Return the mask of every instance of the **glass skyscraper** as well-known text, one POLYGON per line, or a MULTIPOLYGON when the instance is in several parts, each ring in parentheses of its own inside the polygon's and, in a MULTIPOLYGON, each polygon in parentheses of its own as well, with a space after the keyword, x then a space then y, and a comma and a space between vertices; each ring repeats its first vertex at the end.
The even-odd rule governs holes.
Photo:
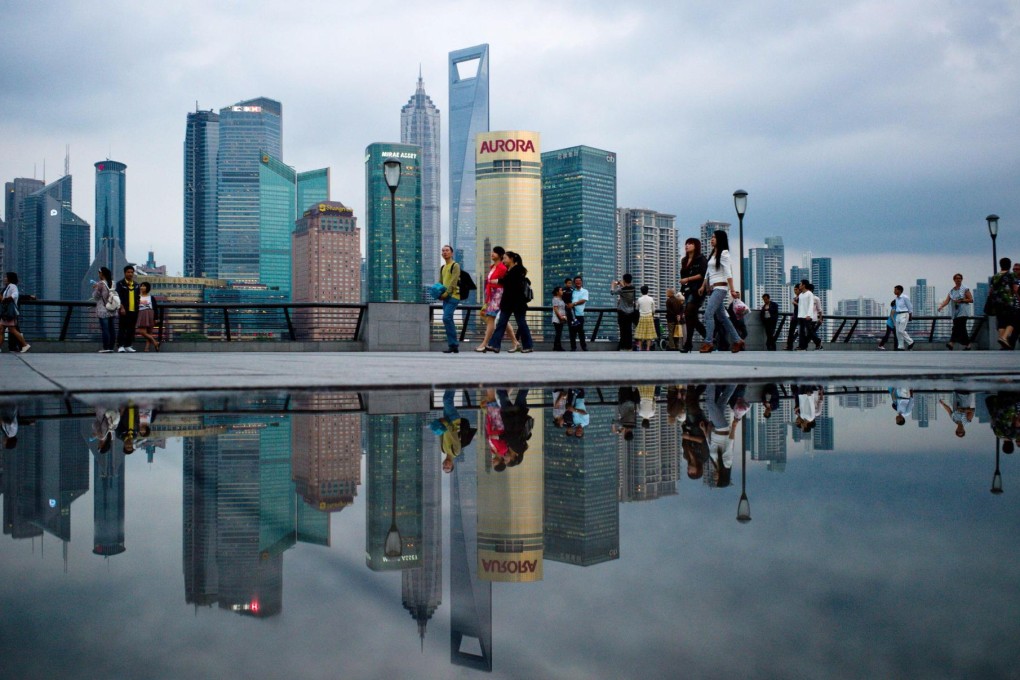
POLYGON ((777 304, 781 312, 790 312, 791 302, 785 286, 785 250, 782 238, 778 235, 765 238, 766 248, 753 248, 748 251, 748 261, 747 304, 753 308, 761 307, 761 296, 766 293, 770 295, 771 300, 777 304))
POLYGON ((17 178, 10 182, 5 183, 5 214, 6 220, 4 242, 4 250, 3 271, 22 271, 19 259, 19 245, 24 217, 24 200, 31 194, 43 188, 46 184, 41 180, 26 178, 17 178))
POLYGON ((125 251, 126 218, 125 214, 126 202, 126 164, 107 159, 96 163, 95 190, 95 232, 94 251, 97 257, 102 252, 111 252, 116 246, 125 251))
POLYGON ((297 198, 296 215, 301 215, 315 204, 329 200, 330 190, 330 174, 329 167, 297 173, 297 184, 296 188, 297 198))
POLYGON ((291 234, 296 217, 296 171, 276 158, 263 154, 259 168, 258 198, 259 220, 259 238, 257 280, 272 290, 279 290, 289 297, 291 288, 291 234))
POLYGON ((366 470, 368 480, 366 518, 366 564, 373 571, 405 570, 421 566, 424 503, 423 492, 423 414, 406 414, 402 415, 367 415, 365 421, 368 440, 366 470), (387 538, 394 526, 399 534, 399 553, 390 552, 387 538))
MULTIPOLYGON (((474 144, 476 134, 489 131, 489 56, 487 43, 449 53, 449 122, 450 215, 451 244, 455 252, 455 260, 473 267, 476 260, 475 177, 475 155, 474 144)), ((475 270, 476 275, 488 269, 475 270)))
POLYGON ((261 243, 260 228, 261 213, 259 204, 261 173, 260 161, 263 157, 282 158, 282 104, 269 98, 257 98, 220 109, 216 188, 217 196, 217 253, 215 269, 209 268, 207 276, 237 281, 258 282, 261 243))
POLYGON ((423 264, 422 281, 426 291, 431 284, 439 280, 440 257, 440 219, 441 215, 440 198, 440 113, 424 89, 423 80, 420 73, 417 88, 408 102, 401 110, 401 143, 421 147, 422 203, 422 244, 423 264))
POLYGON ((420 302, 422 298, 421 205, 421 191, 420 150, 417 146, 389 143, 373 143, 366 148, 365 160, 366 214, 366 242, 367 270, 365 296, 368 302, 390 301, 393 296, 393 270, 391 224, 391 197, 383 173, 383 162, 388 158, 395 158, 401 162, 401 178, 396 193, 397 299, 407 302, 420 302))
POLYGON ((22 222, 18 240, 18 261, 19 287, 23 293, 30 293, 41 299, 73 300, 79 298, 81 281, 89 266, 91 225, 71 211, 72 187, 72 176, 66 175, 26 197, 23 202, 22 222))
MULTIPOLYGON (((567 276, 584 275, 593 306, 613 306, 608 283, 624 272, 616 272, 616 153, 585 146, 577 146, 542 154, 543 258, 545 284, 550 289, 567 276)), ((543 289, 543 301, 551 292, 543 289)))
POLYGON ((217 216, 217 159, 219 144, 219 115, 213 111, 197 111, 187 115, 187 123, 184 153, 184 274, 188 277, 202 277, 218 271, 216 222, 217 216))

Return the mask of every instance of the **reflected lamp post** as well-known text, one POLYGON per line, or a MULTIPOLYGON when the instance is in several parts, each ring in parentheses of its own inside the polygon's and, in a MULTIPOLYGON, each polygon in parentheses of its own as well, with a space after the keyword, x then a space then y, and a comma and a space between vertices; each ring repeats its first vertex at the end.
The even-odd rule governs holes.
MULTIPOLYGON (((746 491, 746 445, 742 450, 741 475, 741 495, 738 503, 737 514, 737 521, 743 525, 751 521, 750 506, 746 491)), ((743 430, 741 434, 743 436, 743 430)))
POLYGON ((993 277, 998 271, 998 263, 996 247, 996 240, 998 232, 998 227, 999 215, 991 214, 986 217, 989 233, 992 241, 993 259, 993 277))
POLYGON ((391 525, 385 539, 384 553, 387 558, 400 558, 402 554, 402 539, 397 526, 396 513, 397 480, 398 468, 398 442, 399 432, 398 417, 393 415, 392 422, 392 465, 391 488, 391 525))
POLYGON ((394 302, 398 300, 397 249, 395 215, 395 193, 399 185, 401 176, 401 162, 395 158, 390 157, 383 162, 384 178, 391 195, 391 246, 392 268, 392 298, 394 302))
POLYGON ((744 251, 743 228, 742 222, 746 209, 748 192, 738 189, 733 194, 734 204, 736 212, 738 216, 739 228, 740 272, 740 285, 741 297, 747 304, 745 288, 744 251))
POLYGON ((1003 493, 1002 478, 999 465, 1000 459, 1000 439, 996 436, 996 460, 995 471, 993 476, 992 485, 990 490, 992 494, 998 495, 1003 493))

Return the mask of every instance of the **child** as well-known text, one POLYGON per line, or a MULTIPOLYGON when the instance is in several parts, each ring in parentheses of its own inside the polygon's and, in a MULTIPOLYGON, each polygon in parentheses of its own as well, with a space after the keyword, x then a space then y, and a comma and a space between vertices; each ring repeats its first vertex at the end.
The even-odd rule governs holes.
POLYGON ((137 324, 137 333, 146 339, 144 351, 148 353, 151 342, 156 352, 158 353, 160 344, 152 334, 155 324, 155 317, 153 304, 151 294, 151 285, 147 282, 141 282, 139 290, 139 310, 137 324))
POLYGON ((653 341, 657 338, 654 321, 655 301, 649 294, 649 287, 646 285, 642 285, 640 290, 642 294, 640 298, 636 301, 636 307, 639 314, 639 319, 636 331, 635 336, 639 343, 639 348, 643 351, 647 351, 651 350, 653 341))

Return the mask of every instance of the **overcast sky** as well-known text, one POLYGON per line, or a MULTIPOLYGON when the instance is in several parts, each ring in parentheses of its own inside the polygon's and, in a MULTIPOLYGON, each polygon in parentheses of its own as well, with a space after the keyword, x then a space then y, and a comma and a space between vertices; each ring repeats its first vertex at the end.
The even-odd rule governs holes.
POLYGON ((944 294, 954 270, 963 270, 968 283, 991 272, 991 246, 984 218, 990 212, 1001 216, 998 254, 1020 258, 1020 4, 1006 0, 919 0, 824 2, 796 0, 719 3, 520 2, 498 9, 467 2, 321 2, 33 3, 1 0, 0 63, 0 180, 36 176, 57 179, 69 143, 77 213, 93 223, 94 162, 108 157, 128 164, 128 258, 143 261, 149 248, 174 274, 182 268, 182 177, 185 116, 197 106, 218 109, 244 99, 267 95, 283 102, 284 161, 300 170, 330 166, 333 196, 364 216, 364 149, 370 142, 399 140, 399 109, 413 93, 420 64, 427 91, 443 114, 443 232, 447 233, 447 52, 485 42, 490 45, 491 128, 539 130, 544 151, 581 143, 618 152, 618 204, 674 213, 683 238, 709 218, 736 222, 730 194, 739 187, 749 191, 744 240, 749 248, 776 233, 786 240, 788 268, 805 251, 834 257, 835 297, 888 296, 892 284, 926 276, 944 294))

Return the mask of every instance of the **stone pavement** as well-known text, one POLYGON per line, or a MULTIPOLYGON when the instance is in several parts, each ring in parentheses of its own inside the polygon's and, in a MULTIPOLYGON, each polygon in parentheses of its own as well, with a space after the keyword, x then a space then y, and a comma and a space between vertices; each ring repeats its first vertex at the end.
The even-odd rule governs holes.
POLYGON ((183 392, 214 390, 394 389, 489 386, 613 385, 643 383, 742 382, 830 382, 836 380, 874 383, 900 379, 951 380, 965 379, 1020 384, 1020 353, 993 351, 955 352, 835 352, 829 351, 716 353, 704 355, 669 352, 593 352, 585 353, 479 354, 469 350, 460 354, 360 352, 264 353, 32 354, 0 354, 0 395, 183 392))

